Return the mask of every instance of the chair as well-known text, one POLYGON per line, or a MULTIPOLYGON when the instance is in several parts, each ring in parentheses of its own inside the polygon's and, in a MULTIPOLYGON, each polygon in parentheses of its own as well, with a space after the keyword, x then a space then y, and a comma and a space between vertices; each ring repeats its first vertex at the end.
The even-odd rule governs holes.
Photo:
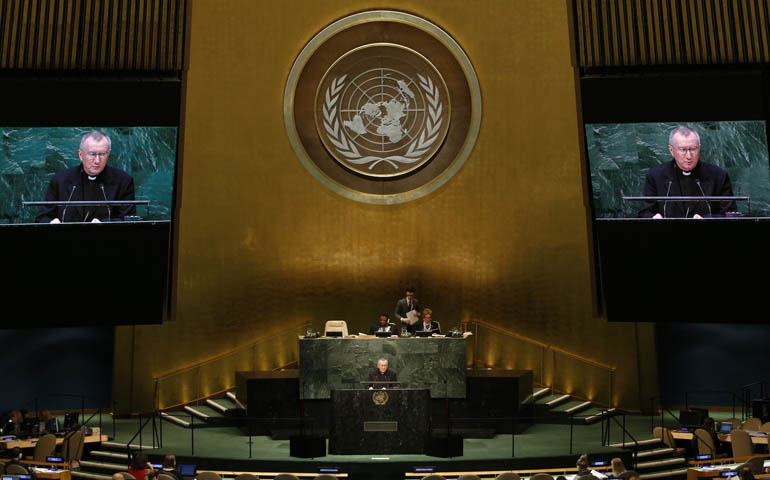
POLYGON ((730 434, 732 446, 732 457, 747 457, 753 455, 753 444, 749 435, 746 430, 742 430, 733 430, 730 434))
POLYGON ((531 480, 553 480, 553 476, 549 474, 545 473, 538 473, 531 477, 531 480))
POLYGON ((5 473, 6 464, 2 462, 0 462, 0 475, 1 475, 5 473))
POLYGON ((481 480, 481 479, 478 475, 472 474, 463 474, 458 477, 458 480, 481 480))
POLYGON ((659 439, 668 447, 674 449, 674 455, 682 455, 686 453, 686 448, 678 448, 672 435, 670 430, 664 427, 655 427, 653 430, 653 436, 659 439))
POLYGON ((324 336, 328 336, 328 332, 341 332, 343 337, 348 336, 348 330, 346 322, 343 320, 330 320, 326 322, 324 332, 324 336))
POLYGON ((700 428, 695 430, 694 435, 695 435, 698 453, 699 455, 710 454, 714 458, 725 457, 727 454, 718 454, 713 440, 710 434, 705 430, 700 428))
POLYGON ((24 466, 16 464, 7 464, 6 467, 6 475, 30 475, 30 472, 24 466))
POLYGON ((732 428, 734 429, 743 427, 742 426, 742 422, 740 419, 734 418, 730 418, 723 421, 724 422, 731 422, 732 424, 732 428))
POLYGON ((576 476, 575 475, 574 480, 592 480, 597 477, 595 477, 591 474, 588 474, 584 475, 576 476))
POLYGON ((84 442, 84 436, 82 430, 76 430, 65 435, 62 445, 62 455, 64 462, 79 461, 82 457, 84 442))
POLYGON ((752 474, 757 475, 765 473, 764 470, 764 458, 760 457, 753 457, 748 460, 740 467, 737 469, 739 472, 742 466, 748 466, 751 470, 752 474))
POLYGON ((274 480, 299 480, 299 478, 294 475, 287 473, 280 473, 274 477, 274 480))
POLYGON ((134 476, 128 472, 126 471, 124 472, 117 472, 119 473, 123 476, 124 480, 136 480, 134 476))
POLYGON ((762 424, 761 419, 756 417, 752 417, 743 422, 742 427, 743 430, 756 431, 760 430, 762 424))
POLYGON ((770 422, 766 422, 760 426, 760 431, 768 433, 770 433, 770 422))
POLYGON ((212 472, 201 472, 197 474, 197 480, 222 480, 221 476, 216 473, 212 472))
POLYGON ((505 472, 500 474, 493 480, 520 480, 520 476, 518 474, 511 472, 505 472))
POLYGON ((422 478, 422 480, 446 480, 445 477, 442 476, 438 474, 432 474, 422 478))
POLYGON ((176 478, 171 475, 164 473, 158 473, 157 478, 159 480, 176 480, 176 478))
POLYGON ((46 434, 39 438, 35 446, 33 456, 33 461, 40 462, 46 461, 46 457, 51 456, 55 449, 56 445, 56 437, 52 434, 46 434))
POLYGON ((314 480, 337 480, 337 477, 333 475, 327 474, 320 474, 315 477, 314 476, 314 480))
MULTIPOLYGON (((234 480, 259 480, 259 476, 247 473, 243 473, 236 476, 234 480)), ((159 478, 159 480, 165 480, 160 478, 159 478)), ((172 479, 170 480, 174 480, 176 479, 172 479)))

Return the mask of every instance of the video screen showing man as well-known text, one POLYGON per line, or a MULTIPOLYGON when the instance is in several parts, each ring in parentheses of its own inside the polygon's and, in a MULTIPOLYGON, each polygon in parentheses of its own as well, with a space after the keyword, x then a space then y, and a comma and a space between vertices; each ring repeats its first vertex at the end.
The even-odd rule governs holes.
MULTIPOLYGON (((51 179, 43 201, 115 201, 134 200, 134 182, 131 176, 119 169, 107 165, 111 151, 111 139, 100 131, 92 130, 82 137, 78 151, 81 164, 55 174, 51 179)), ((136 212, 136 205, 117 205, 109 207, 104 205, 85 206, 63 205, 42 206, 36 219, 36 223, 97 222, 122 220, 127 216, 134 216, 136 212)))
POLYGON ((374 325, 370 328, 370 334, 374 335, 378 333, 390 333, 394 335, 398 334, 397 330, 396 325, 390 322, 388 317, 385 313, 379 315, 378 323, 374 325))
MULTIPOLYGON (((700 160, 701 142, 698 132, 686 126, 678 126, 670 132, 668 149, 673 158, 671 161, 648 169, 642 196, 657 196, 661 197, 680 196, 706 197, 711 196, 734 196, 729 176, 726 171, 715 165, 700 160)), ((724 215, 737 212, 735 201, 706 201, 702 200, 680 201, 657 200, 643 202, 638 216, 644 218, 700 218, 724 215)))
POLYGON ((399 384, 397 383, 380 383, 383 382, 397 382, 397 377, 396 372, 388 369, 388 359, 383 357, 378 360, 376 369, 369 374, 368 381, 375 382, 369 385, 369 389, 381 389, 398 388, 399 384))

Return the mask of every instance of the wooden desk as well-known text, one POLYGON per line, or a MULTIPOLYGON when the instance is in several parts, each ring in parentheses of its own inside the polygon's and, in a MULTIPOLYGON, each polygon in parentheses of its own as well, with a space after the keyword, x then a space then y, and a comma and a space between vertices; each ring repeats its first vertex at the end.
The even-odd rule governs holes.
POLYGON ((71 474, 70 470, 58 470, 54 471, 34 469, 34 474, 36 478, 40 478, 52 480, 71 480, 71 474))
MULTIPOLYGON (((35 447, 37 442, 37 438, 30 439, 5 441, 0 441, 0 449, 11 449, 17 447, 22 449, 35 447)), ((84 443, 97 443, 109 440, 108 435, 90 435, 84 437, 84 443)), ((56 445, 58 446, 63 443, 63 437, 56 437, 56 445)))
MULTIPOLYGON (((691 441, 694 436, 694 432, 690 432, 676 431, 672 430, 671 432, 674 439, 677 440, 684 440, 691 441)), ((750 437, 753 444, 759 444, 768 445, 768 438, 767 434, 762 436, 752 436, 750 437)), ((731 439, 730 435, 718 434, 718 438, 723 442, 731 443, 731 439)))

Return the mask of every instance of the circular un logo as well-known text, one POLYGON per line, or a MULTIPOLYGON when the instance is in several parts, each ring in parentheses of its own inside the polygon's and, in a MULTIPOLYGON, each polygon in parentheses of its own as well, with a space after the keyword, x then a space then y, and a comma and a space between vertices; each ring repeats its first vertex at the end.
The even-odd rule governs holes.
POLYGON ((324 28, 307 43, 295 60, 288 77, 284 95, 284 122, 291 146, 302 164, 320 183, 346 198, 373 204, 395 204, 420 198, 440 188, 460 170, 473 149, 481 123, 481 94, 474 68, 463 50, 447 32, 425 19, 407 13, 385 10, 360 12, 343 18, 324 28))
POLYGON ((372 395, 372 400, 375 405, 380 406, 386 405, 390 397, 386 391, 381 390, 379 391, 375 391, 372 395))
POLYGON ((318 132, 328 152, 343 166, 362 175, 374 177, 388 177, 406 174, 429 161, 440 147, 449 129, 451 111, 448 90, 441 75, 427 59, 413 50, 396 44, 373 44, 363 46, 345 54, 332 65, 320 83, 315 102, 315 121, 318 132))

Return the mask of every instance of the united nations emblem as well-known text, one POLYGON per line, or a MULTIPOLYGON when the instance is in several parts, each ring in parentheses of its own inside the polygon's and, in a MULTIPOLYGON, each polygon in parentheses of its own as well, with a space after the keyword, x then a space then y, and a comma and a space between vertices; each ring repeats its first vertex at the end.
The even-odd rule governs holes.
POLYGON ((368 203, 391 204, 412 200, 428 194, 443 185, 459 171, 473 149, 479 129, 481 116, 481 95, 474 68, 462 49, 444 30, 422 18, 402 12, 378 10, 356 13, 333 22, 312 38, 297 56, 289 74, 284 95, 284 123, 293 149, 303 166, 323 185, 348 198, 368 203))
POLYGON ((320 85, 316 98, 315 120, 318 132, 328 151, 340 164, 362 175, 378 177, 402 175, 416 169, 429 160, 441 145, 449 128, 451 110, 448 90, 440 74, 430 62, 417 52, 396 44, 374 44, 363 46, 345 54, 328 70, 320 85))
POLYGON ((372 393, 372 400, 374 404, 378 406, 382 406, 386 404, 389 400, 389 396, 387 392, 383 390, 379 390, 372 393))

